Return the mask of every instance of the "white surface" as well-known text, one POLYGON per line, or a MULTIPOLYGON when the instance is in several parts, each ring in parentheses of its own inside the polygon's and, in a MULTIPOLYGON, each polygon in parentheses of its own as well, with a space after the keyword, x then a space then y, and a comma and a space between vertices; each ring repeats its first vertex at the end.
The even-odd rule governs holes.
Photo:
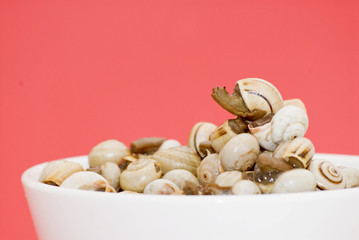
MULTIPOLYGON (((217 240, 221 239, 270 240, 294 240, 298 239, 315 240, 323 239, 327 240, 336 239, 355 240, 359 239, 359 188, 327 191, 283 194, 258 195, 220 196, 166 196, 106 193, 81 190, 62 189, 37 182, 44 163, 28 169, 22 176, 22 181, 37 233, 40 240, 86 240, 125 239, 142 240, 146 239, 155 240, 169 239, 188 240, 194 239, 217 240)), ((359 168, 359 156, 323 154, 316 154, 314 158, 324 158, 338 165, 359 168)), ((68 159, 82 163, 86 168, 87 156, 68 159)))

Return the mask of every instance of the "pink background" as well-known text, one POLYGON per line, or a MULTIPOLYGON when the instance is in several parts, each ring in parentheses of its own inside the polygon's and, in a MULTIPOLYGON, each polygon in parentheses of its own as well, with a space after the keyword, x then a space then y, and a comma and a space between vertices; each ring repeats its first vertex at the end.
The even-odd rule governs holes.
POLYGON ((131 141, 144 136, 160 136, 177 139, 185 145, 190 128, 198 121, 209 121, 219 125, 232 115, 223 111, 210 97, 212 87, 225 86, 232 91, 236 80, 247 77, 261 77, 273 83, 281 92, 284 99, 300 97, 306 104, 310 121, 310 126, 306 136, 313 141, 317 152, 359 154, 358 138, 359 132, 359 1, 208 1, 183 0, 179 1, 156 0, 152 1, 66 1, 8 1, 0 0, 0 190, 0 239, 37 239, 20 181, 21 173, 34 164, 65 157, 87 154, 94 145, 106 139, 115 138, 128 145, 131 141))

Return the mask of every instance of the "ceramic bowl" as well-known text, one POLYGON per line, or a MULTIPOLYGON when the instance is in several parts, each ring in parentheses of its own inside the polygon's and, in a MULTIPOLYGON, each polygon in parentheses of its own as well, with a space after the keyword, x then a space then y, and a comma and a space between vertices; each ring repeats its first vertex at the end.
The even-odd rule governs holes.
MULTIPOLYGON (((33 167, 25 171, 22 176, 22 181, 36 231, 40 240, 102 240, 106 239, 161 240, 179 240, 196 239, 215 240, 224 239, 275 240, 282 239, 291 240, 295 239, 318 240, 342 239, 349 240, 359 239, 359 188, 298 193, 234 196, 174 196, 121 194, 65 189, 40 183, 38 179, 41 171, 44 167, 45 163, 33 167)), ((316 154, 314 158, 324 158, 338 165, 359 168, 359 156, 324 154, 316 154)), ((81 163, 85 168, 88 160, 86 155, 67 159, 81 163)))

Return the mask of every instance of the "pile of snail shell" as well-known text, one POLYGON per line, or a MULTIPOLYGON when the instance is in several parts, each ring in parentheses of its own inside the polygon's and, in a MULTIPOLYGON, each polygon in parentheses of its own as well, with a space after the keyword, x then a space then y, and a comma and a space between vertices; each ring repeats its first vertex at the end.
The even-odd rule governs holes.
POLYGON ((191 129, 187 145, 183 145, 176 140, 157 137, 150 137, 138 139, 132 142, 129 148, 123 143, 117 140, 106 140, 93 147, 88 156, 89 168, 85 170, 79 163, 63 160, 49 162, 42 172, 40 182, 66 188, 110 192, 122 194, 134 193, 172 195, 228 195, 303 192, 349 188, 359 186, 359 169, 337 166, 324 159, 313 159, 315 151, 313 143, 304 136, 308 128, 308 118, 305 106, 300 99, 283 100, 277 88, 267 81, 257 78, 247 78, 237 81, 233 93, 229 94, 224 87, 213 88, 212 97, 221 107, 237 117, 227 120, 218 126, 209 122, 198 122, 191 129))

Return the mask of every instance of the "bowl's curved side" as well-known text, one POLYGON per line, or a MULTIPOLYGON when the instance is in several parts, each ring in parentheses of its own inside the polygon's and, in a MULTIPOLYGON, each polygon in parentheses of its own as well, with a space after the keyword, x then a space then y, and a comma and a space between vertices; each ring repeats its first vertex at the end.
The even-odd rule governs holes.
MULTIPOLYGON (((45 240, 100 239, 182 239, 204 239, 208 240, 229 239, 328 239, 357 239, 359 235, 359 209, 356 205, 359 201, 359 188, 351 189, 316 192, 284 194, 238 196, 168 196, 146 195, 125 195, 66 189, 61 189, 43 184, 36 181, 44 165, 38 165, 26 171, 22 177, 25 191, 39 239, 45 240)), ((359 168, 359 156, 337 155, 340 165, 350 166, 359 168)), ((70 159, 77 161, 87 161, 86 156, 70 159)), ((327 153, 322 155, 317 157, 327 157, 327 153)))

